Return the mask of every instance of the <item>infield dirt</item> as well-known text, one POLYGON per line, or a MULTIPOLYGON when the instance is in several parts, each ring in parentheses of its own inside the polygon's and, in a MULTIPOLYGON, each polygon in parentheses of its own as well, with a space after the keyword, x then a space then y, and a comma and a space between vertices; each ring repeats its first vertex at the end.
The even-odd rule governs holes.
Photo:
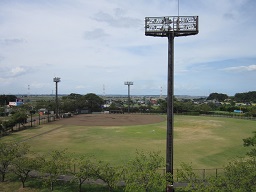
POLYGON ((73 125, 84 126, 110 126, 135 125, 139 125, 152 124, 162 122, 166 120, 167 119, 163 116, 159 115, 155 115, 133 114, 84 114, 80 115, 76 115, 72 117, 68 118, 63 118, 52 123, 57 124, 73 125))

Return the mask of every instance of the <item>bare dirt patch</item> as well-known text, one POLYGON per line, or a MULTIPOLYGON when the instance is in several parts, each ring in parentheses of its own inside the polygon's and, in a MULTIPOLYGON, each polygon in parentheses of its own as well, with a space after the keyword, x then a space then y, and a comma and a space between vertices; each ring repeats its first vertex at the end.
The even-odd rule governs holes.
POLYGON ((156 115, 152 115, 134 114, 84 114, 80 115, 76 115, 72 117, 68 118, 63 118, 52 123, 57 124, 59 124, 85 126, 115 126, 136 125, 141 125, 158 123, 167 120, 163 117, 165 116, 156 115))

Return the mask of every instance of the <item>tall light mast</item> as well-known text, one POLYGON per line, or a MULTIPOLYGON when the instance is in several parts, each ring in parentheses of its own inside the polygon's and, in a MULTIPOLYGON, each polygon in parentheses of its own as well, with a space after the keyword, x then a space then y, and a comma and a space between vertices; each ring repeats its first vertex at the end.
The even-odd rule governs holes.
POLYGON ((58 83, 60 82, 60 78, 58 77, 54 77, 53 79, 53 83, 54 81, 56 85, 56 92, 55 96, 56 106, 55 112, 56 116, 56 118, 59 118, 59 109, 58 94, 58 83))
MULTIPOLYGON (((174 123, 173 114, 173 99, 174 93, 173 89, 174 85, 174 37, 194 35, 198 34, 199 30, 198 29, 198 16, 167 16, 163 17, 145 17, 145 36, 165 37, 169 38, 168 39, 168 67, 167 102, 167 133, 166 156, 166 173, 173 175, 173 121, 174 123)), ((171 179, 170 183, 172 184, 167 186, 167 192, 174 191, 173 186, 173 182, 171 179)))
POLYGON ((123 82, 125 83, 123 84, 128 86, 128 113, 130 113, 130 85, 133 85, 133 82, 129 81, 125 81, 127 82, 123 82))

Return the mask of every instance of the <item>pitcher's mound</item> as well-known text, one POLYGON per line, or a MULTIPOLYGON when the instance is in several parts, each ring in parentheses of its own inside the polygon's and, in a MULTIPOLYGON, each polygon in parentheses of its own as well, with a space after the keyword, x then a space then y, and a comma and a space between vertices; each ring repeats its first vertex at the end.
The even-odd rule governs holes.
POLYGON ((84 114, 80 115, 76 115, 72 117, 68 118, 65 118, 58 120, 52 123, 69 125, 88 126, 113 126, 134 125, 138 125, 151 124, 161 122, 166 120, 164 116, 157 115, 153 115, 133 114, 84 114))

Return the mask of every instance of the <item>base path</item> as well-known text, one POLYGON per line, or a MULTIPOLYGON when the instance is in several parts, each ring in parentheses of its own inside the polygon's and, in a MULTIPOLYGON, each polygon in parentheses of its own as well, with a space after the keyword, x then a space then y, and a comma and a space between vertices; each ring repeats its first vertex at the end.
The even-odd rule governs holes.
POLYGON ((157 115, 133 114, 80 114, 69 118, 65 118, 52 122, 54 124, 59 124, 85 126, 118 126, 133 125, 137 125, 152 124, 161 122, 166 121, 166 119, 164 115, 157 115))

